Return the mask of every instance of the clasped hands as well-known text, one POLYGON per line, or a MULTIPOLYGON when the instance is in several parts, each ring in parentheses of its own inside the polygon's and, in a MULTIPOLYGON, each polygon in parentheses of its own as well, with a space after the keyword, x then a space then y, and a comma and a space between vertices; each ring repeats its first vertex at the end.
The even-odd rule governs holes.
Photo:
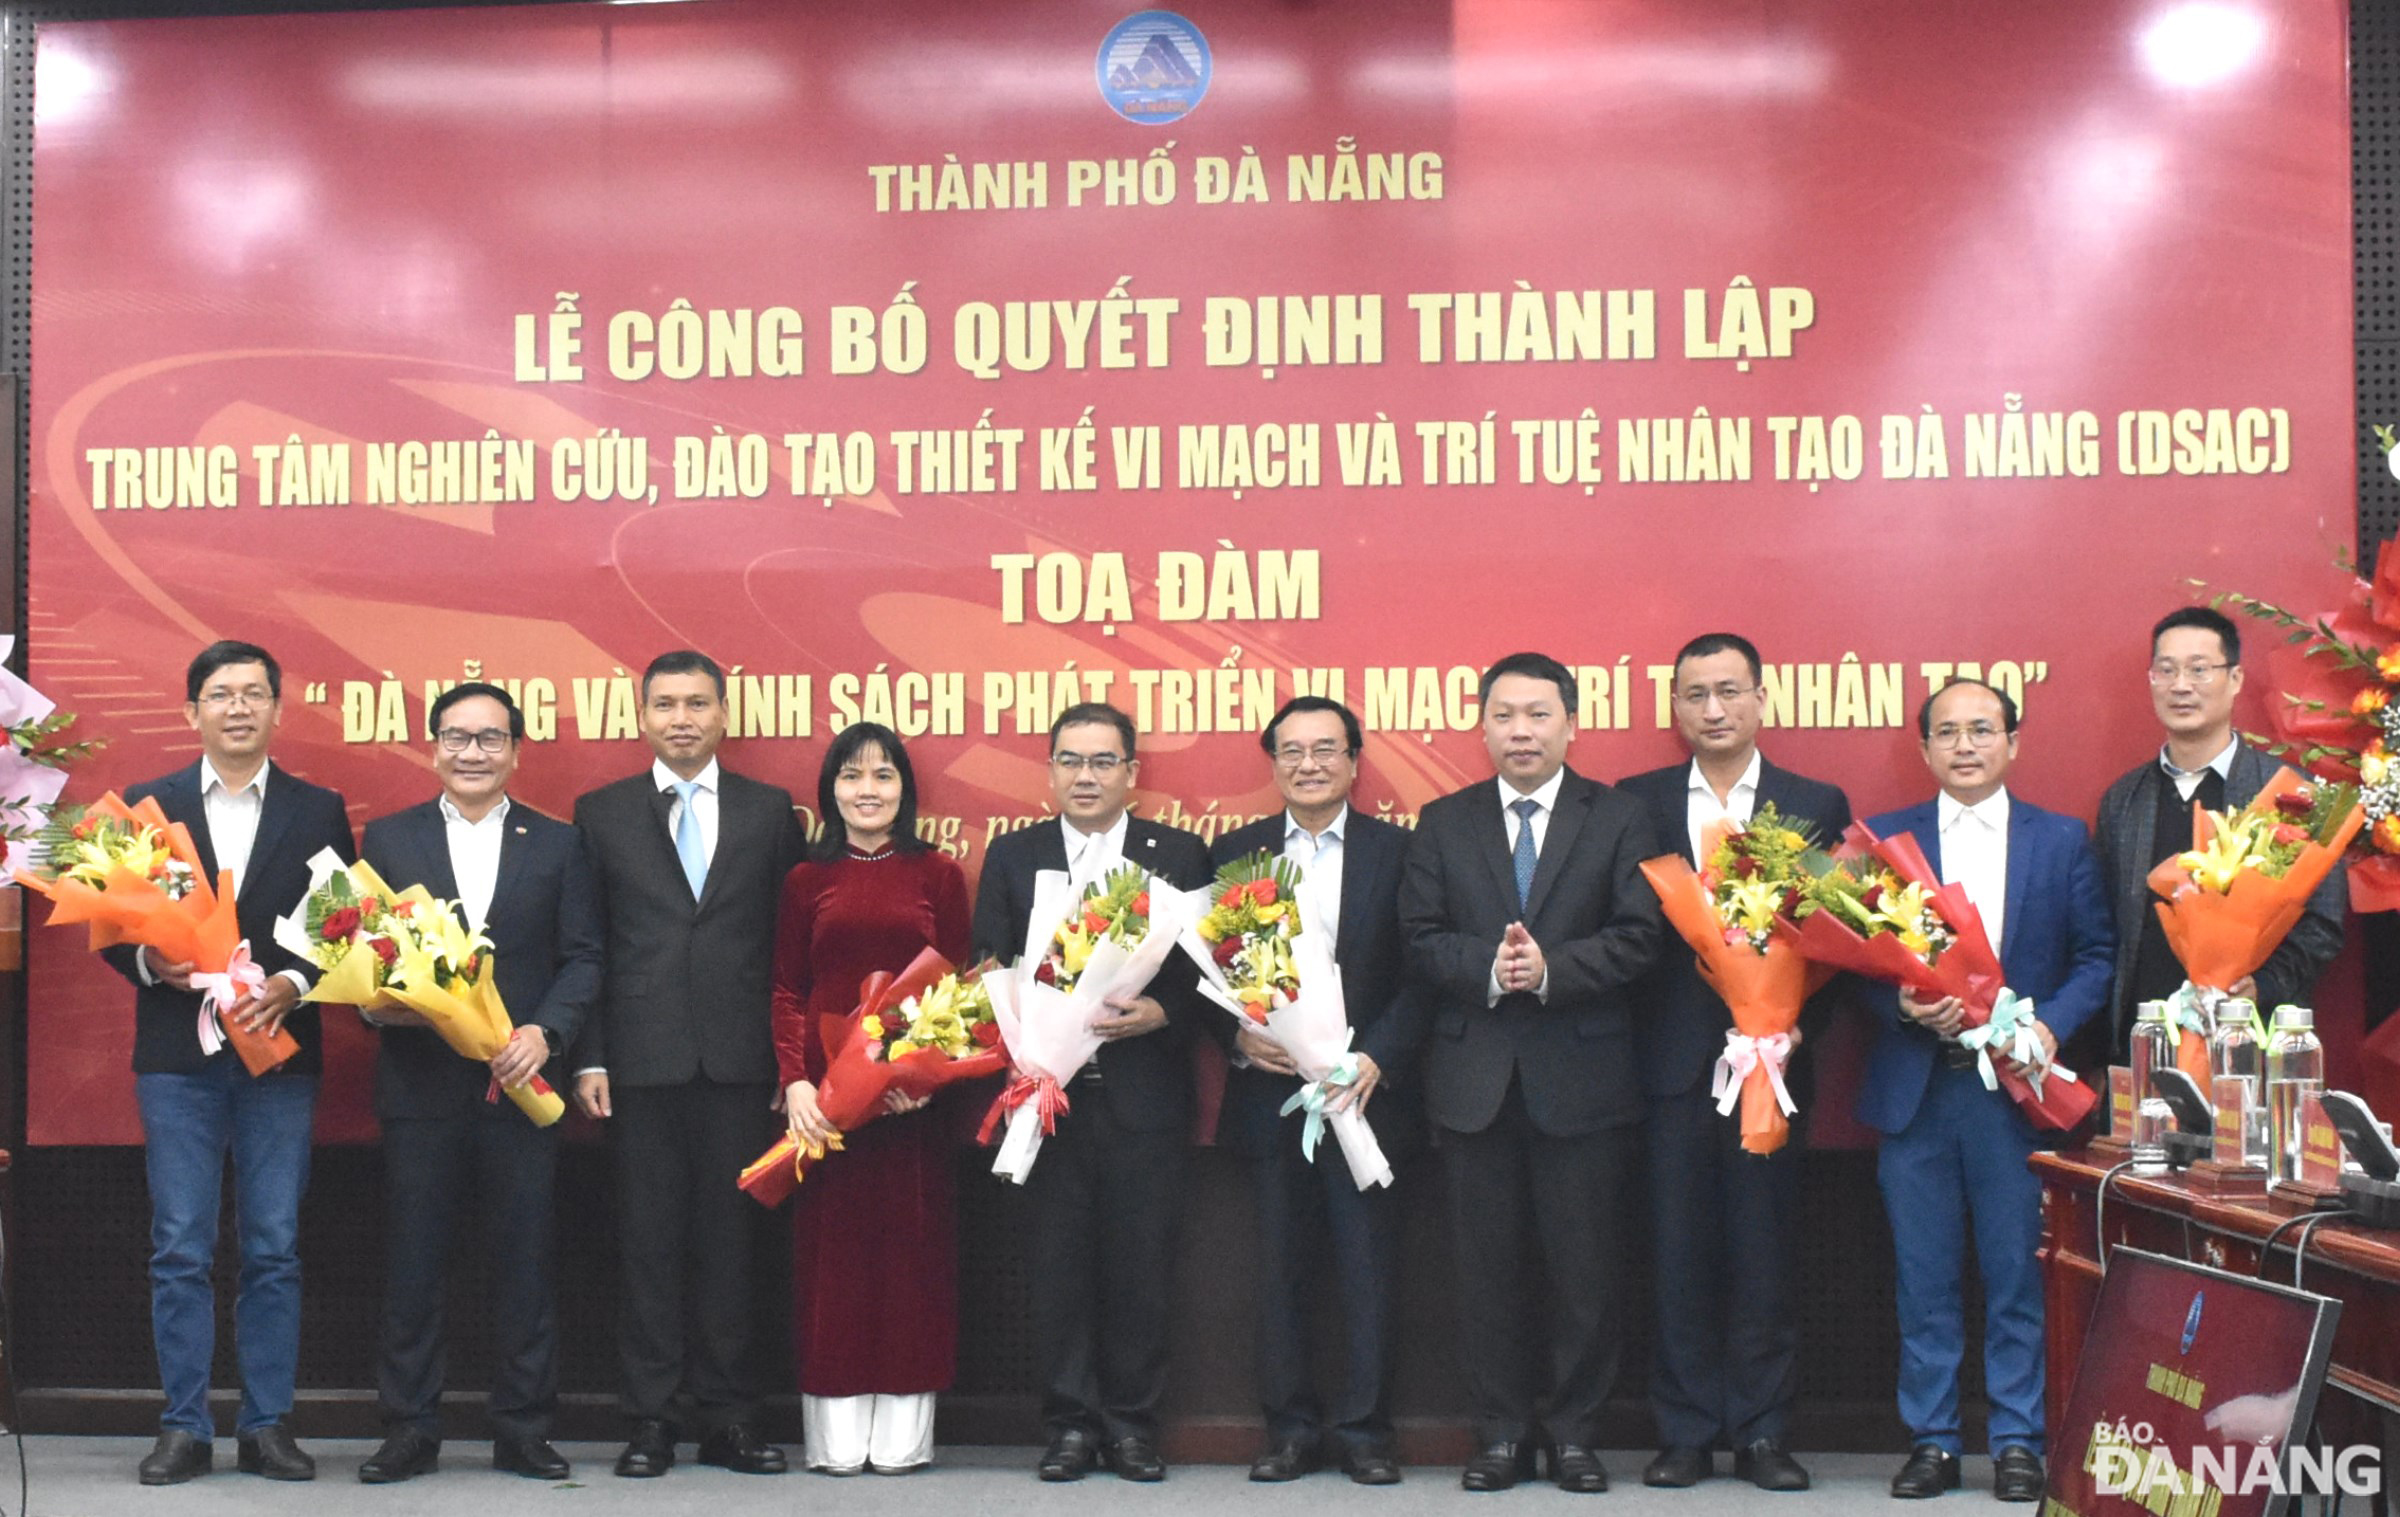
POLYGON ((1512 922, 1506 930, 1495 956, 1492 973, 1503 993, 1538 991, 1546 975, 1546 959, 1540 946, 1520 922, 1512 922))
MULTIPOLYGON (((1247 1026, 1236 1028, 1236 1048, 1251 1066, 1276 1075, 1298 1077, 1300 1072, 1284 1049, 1247 1026)), ((1355 1107, 1363 1112, 1380 1079, 1380 1068, 1370 1055, 1360 1051, 1355 1054, 1359 1074, 1352 1083, 1339 1089, 1327 1106, 1330 1112, 1338 1113, 1355 1107)))
MULTIPOLYGON (((1912 989, 1902 988, 1899 992, 1899 1004, 1903 1015, 1947 1040, 1955 1040, 1965 1025, 1965 1004, 1959 997, 1946 996, 1930 1000, 1920 999, 1912 989)), ((2057 1036, 2036 1016, 2030 1023, 2042 1047, 2045 1062, 2056 1056, 2057 1036)), ((2026 1076, 2034 1072, 2034 1067, 2015 1058, 2013 1049, 2002 1049, 1998 1051, 2003 1063, 2015 1074, 2026 1076)))
MULTIPOLYGON (((268 977, 260 991, 239 1001, 220 1016, 223 1021, 243 1031, 272 1036, 299 1002, 299 991, 290 978, 281 974, 268 977)), ((141 951, 145 966, 156 981, 178 991, 192 991, 191 978, 197 968, 193 963, 167 960, 156 948, 144 946, 141 951)))

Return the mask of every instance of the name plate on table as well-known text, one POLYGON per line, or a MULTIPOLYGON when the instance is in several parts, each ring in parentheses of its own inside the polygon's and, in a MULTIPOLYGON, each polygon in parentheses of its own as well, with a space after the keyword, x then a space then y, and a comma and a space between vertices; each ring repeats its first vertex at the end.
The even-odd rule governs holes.
POLYGON ((2340 1139, 2318 1096, 2311 1095, 2303 1099, 2299 1118, 2301 1131, 2296 1174, 2272 1187, 2275 1194, 2308 1207, 2321 1209, 2342 1203, 2340 1184, 2342 1149, 2340 1139))
POLYGON ((2131 1068, 2122 1065, 2109 1067, 2107 1085, 2108 1092, 2106 1130, 2089 1143, 2090 1150, 2101 1159, 2112 1163, 2125 1157, 2130 1151, 2134 1109, 2134 1088, 2131 1068))
POLYGON ((2187 1177, 2194 1189, 2210 1195, 2263 1197, 2267 1187, 2267 1173, 2263 1166, 2250 1164, 2245 1157, 2245 1124, 2261 1122, 2264 1114, 2250 1105, 2250 1082, 2241 1076, 2218 1076, 2212 1081, 2213 1137, 2210 1157, 2193 1164, 2187 1177))

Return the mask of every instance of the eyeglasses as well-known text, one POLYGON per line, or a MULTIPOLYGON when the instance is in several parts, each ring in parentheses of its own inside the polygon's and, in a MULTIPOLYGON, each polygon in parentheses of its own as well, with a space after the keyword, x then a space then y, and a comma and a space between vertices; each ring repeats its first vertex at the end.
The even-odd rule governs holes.
POLYGON ((1304 760, 1312 761, 1321 766, 1331 765, 1348 754, 1350 750, 1343 743, 1327 740, 1303 747, 1296 744, 1284 745, 1274 750, 1273 757, 1277 764, 1286 768, 1298 768, 1304 760))
POLYGON ((1101 753, 1088 756, 1071 752, 1059 752, 1052 756, 1052 764, 1063 773, 1088 772, 1096 778, 1105 779, 1128 761, 1113 753, 1101 753))
POLYGON ((2148 674, 2150 683, 2155 686, 2171 686, 2179 682, 2185 682, 2195 688, 2206 688, 2214 684, 2219 674, 2233 666, 2228 662, 2211 663, 2199 661, 2183 663, 2162 659, 2151 665, 2148 674))
POLYGON ((1678 703, 1694 710, 1704 709, 1713 700, 1722 707, 1730 708, 1744 697, 1756 692, 1759 687, 1724 684, 1711 687, 1693 687, 1677 692, 1675 698, 1678 703))
POLYGON ((263 708, 273 703, 277 697, 268 687, 254 686, 238 690, 212 689, 202 692, 195 704, 213 711, 221 711, 242 708, 250 709, 263 708))
POLYGON ((472 745, 486 755, 497 755, 504 751, 510 739, 509 731, 497 728, 473 730, 445 727, 438 732, 437 737, 441 749, 446 753, 462 754, 472 745))
POLYGON ((1931 742, 1936 748, 1955 748, 1963 745, 1978 748, 1989 746, 2004 735, 2003 729, 1988 722, 1979 722, 1963 726, 1947 722, 1932 729, 1931 742))

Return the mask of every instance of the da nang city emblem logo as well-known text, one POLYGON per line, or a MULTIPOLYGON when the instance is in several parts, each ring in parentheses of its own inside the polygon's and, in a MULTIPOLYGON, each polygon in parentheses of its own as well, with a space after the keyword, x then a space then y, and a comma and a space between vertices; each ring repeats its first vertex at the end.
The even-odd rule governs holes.
POLYGON ((2204 1293, 2196 1292, 2190 1305, 2182 1333, 2179 1353, 2189 1354, 2198 1334, 2203 1311, 2204 1293))
POLYGON ((1156 125, 1176 121, 1198 107, 1208 88, 1213 70, 1208 44, 1196 25, 1174 12, 1150 9, 1127 17, 1108 32, 1100 47, 1095 65, 1100 92, 1113 110, 1131 122, 1156 125))

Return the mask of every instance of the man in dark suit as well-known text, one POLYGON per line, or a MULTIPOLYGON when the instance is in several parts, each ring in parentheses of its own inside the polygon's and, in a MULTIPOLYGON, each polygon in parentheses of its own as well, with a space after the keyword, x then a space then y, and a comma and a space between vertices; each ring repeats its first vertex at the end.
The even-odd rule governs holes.
POLYGON ((613 1129, 625 1294, 619 1323, 625 1409, 635 1425, 614 1470, 624 1477, 662 1476, 674 1463, 679 1397, 696 1426, 700 1461, 747 1473, 782 1473, 784 1453, 760 1439, 755 1422, 752 1252, 756 1209, 732 1180, 775 1140, 776 1064, 770 1024, 770 983, 780 886, 806 849, 788 792, 723 770, 715 756, 728 724, 721 668, 698 652, 677 651, 653 659, 642 679, 643 727, 655 757, 648 770, 581 796, 574 814, 597 879, 605 925, 606 960, 599 1014, 588 1020, 574 1052, 577 1104, 613 1129))
MULTIPOLYGON (((2063 1056, 2071 1068, 2096 1070, 2128 1058, 2133 1010, 2140 1002, 2172 996, 2186 979, 2158 919, 2146 877, 2157 864, 2191 846, 2191 806, 2196 802, 2213 810, 2239 809, 2257 796, 2281 766, 2276 759, 2240 741, 2233 724, 2233 707, 2244 682, 2237 624, 2214 609, 2194 606, 2171 612, 2155 626, 2151 639, 2150 694, 2166 738, 2159 753, 2113 782, 2099 804, 2094 841, 2114 910, 2118 951, 2107 1014, 2088 1023, 2063 1056)), ((2254 977, 2232 989, 2268 1010, 2283 1002, 2304 1002, 2343 943, 2346 874, 2336 868, 2312 895, 2301 918, 2254 977)))
POLYGON ((1460 1353, 1482 1447, 1461 1476, 1467 1490, 1502 1490, 1530 1473, 1537 1439, 1546 1424, 1553 1479, 1571 1492, 1605 1491, 1608 1476, 1593 1447, 1621 1357, 1624 1230, 1618 1210, 1643 1107, 1633 1048, 1634 988, 1660 951, 1664 919, 1638 864, 1660 851, 1642 804, 1564 767, 1575 726, 1575 679, 1557 660, 1526 652, 1496 662, 1481 679, 1484 739, 1498 776, 1425 805, 1407 854, 1400 906, 1412 970, 1429 982, 1436 1017, 1425 1055, 1425 1098, 1446 1158, 1460 1306, 1460 1353), (1539 1244, 1550 1293, 1543 1309, 1529 1313, 1518 1291, 1529 1240, 1539 1244), (1544 1348, 1550 1361, 1548 1411, 1537 1421, 1536 1390, 1544 1348))
MULTIPOLYGON (((1233 1031, 1236 1057, 1225 1086, 1217 1139, 1251 1163, 1262 1243, 1258 1379, 1270 1446, 1251 1466, 1252 1481, 1293 1480, 1333 1456, 1358 1483, 1382 1485, 1400 1480, 1388 1399, 1401 1213, 1392 1187, 1359 1189, 1335 1142, 1323 1142, 1313 1164, 1302 1154, 1302 1114, 1281 1115, 1301 1081, 1281 1049, 1227 1015, 1211 1023, 1233 1031), (1315 1236, 1320 1226, 1330 1239, 1347 1349, 1345 1381, 1328 1419, 1311 1385, 1307 1301, 1326 1269, 1315 1236)), ((1217 867, 1263 851, 1295 863, 1316 916, 1302 927, 1330 938, 1360 1068, 1359 1078, 1334 1105, 1363 1109, 1387 1157, 1396 1159, 1422 1144, 1422 1111, 1413 1065, 1427 1025, 1429 1003, 1405 973, 1397 901, 1407 832, 1349 807, 1363 737, 1356 715, 1335 700, 1303 695, 1284 705, 1260 736, 1286 810, 1222 836, 1211 851, 1217 867)))
POLYGON ((309 1172, 313 1110, 322 1065, 318 1012, 299 1001, 315 971, 273 941, 273 922, 307 895, 310 857, 329 847, 347 862, 355 853, 341 796, 298 779, 268 760, 269 743, 280 722, 281 667, 263 648, 222 640, 201 651, 188 666, 185 718, 199 735, 202 757, 195 765, 125 791, 128 801, 155 798, 168 819, 188 826, 207 876, 232 872, 239 925, 254 960, 270 978, 221 1017, 261 1032, 283 1027, 301 1048, 285 1065, 255 1079, 212 1026, 204 1039, 193 967, 129 945, 108 950, 108 961, 137 985, 134 1063, 152 1211, 151 1312, 165 1403, 159 1438, 137 1472, 143 1485, 179 1484, 211 1469, 213 1422, 207 1403, 216 1324, 212 1275, 225 1168, 231 1158, 242 1257, 234 1307, 243 1400, 237 1424, 238 1468, 283 1480, 312 1480, 314 1465, 283 1422, 292 1406, 300 1333, 299 1207, 309 1172))
POLYGON ((497 1093, 547 1071, 553 1085, 564 1083, 562 1055, 600 994, 602 942, 596 890, 575 828, 512 801, 508 794, 524 734, 523 716, 504 688, 466 682, 437 697, 427 716, 441 796, 367 824, 363 857, 396 890, 420 884, 438 899, 458 901, 466 926, 489 937, 497 988, 516 1025, 507 1046, 485 1064, 460 1057, 413 1010, 370 1013, 380 1031, 376 1099, 385 1157, 387 1271, 378 1379, 387 1437, 358 1473, 365 1484, 397 1482, 434 1469, 439 1452, 444 1350, 444 1281, 456 1217, 479 1199, 494 1279, 498 1356, 490 1399, 495 1468, 546 1480, 567 1480, 571 1467, 549 1442, 557 1398, 554 1230, 557 1128, 539 1126, 497 1093))
MULTIPOLYGON (((1793 1252, 1807 1105, 1807 1060, 1796 1047, 1785 1077, 1801 1110, 1786 1146, 1765 1157, 1742 1150, 1738 1120, 1718 1113, 1710 1074, 1733 1024, 1726 1003, 1702 980, 1688 946, 1670 940, 1643 989, 1637 1040, 1648 1107, 1649 1171, 1657 1324, 1650 1389, 1662 1450, 1643 1473, 1646 1486, 1687 1487, 1712 1473, 1712 1449, 1721 1443, 1735 1450, 1735 1476, 1770 1491, 1808 1490, 1810 1477, 1783 1446, 1796 1379, 1798 1331, 1792 1314, 1793 1252)), ((1674 662, 1674 717, 1692 760, 1623 780, 1621 788, 1648 806, 1657 841, 1702 868, 1704 834, 1713 823, 1745 824, 1764 805, 1829 849, 1851 824, 1844 792, 1765 762, 1756 744, 1764 707, 1760 657, 1750 641, 1717 632, 1692 640, 1674 662)), ((1812 999, 1794 1039, 1802 1048, 1830 1017, 1832 992, 1812 999)))
MULTIPOLYGON (((1176 1226, 1192 1118, 1192 1074, 1187 1041, 1198 1017, 1225 1014, 1198 1002, 1195 971, 1178 952, 1141 996, 1113 997, 1095 1028, 1105 1039, 1095 1058, 1068 1086, 1071 1105, 1030 1174, 1034 1329, 1044 1377, 1043 1415, 1051 1438, 1036 1470, 1044 1481, 1079 1480, 1103 1460, 1129 1481, 1162 1480, 1155 1411, 1164 1383, 1176 1226)), ((973 920, 974 952, 1012 962, 1025 951, 1037 872, 1064 871, 1077 893, 1128 863, 1180 889, 1204 888, 1211 878, 1206 846, 1196 835, 1129 815, 1138 768, 1132 719, 1112 706, 1088 702, 1063 711, 1049 732, 1050 777, 1061 819, 1007 834, 992 842, 981 874, 973 920)))
MULTIPOLYGON (((2027 1164, 2036 1144, 2033 1126, 2010 1097, 1983 1085, 1974 1054, 1957 1042, 1964 1011, 1956 997, 1926 1002, 1905 991, 1878 995, 1880 1027, 1856 1108, 1859 1121, 1883 1134, 1877 1170, 1894 1236, 1901 1349, 1898 1400, 1914 1449, 1890 1486, 1895 1498, 1927 1498, 1960 1485, 1959 1367, 1965 1346, 1962 1280, 1969 1215, 1986 1299, 1985 1359, 1996 1496, 2007 1501, 2038 1501, 2043 1489, 2044 1409, 2043 1293, 2038 1264, 2040 1189, 2027 1164)), ((1926 761, 1942 789, 1934 800, 1871 819, 1876 835, 1912 834, 1944 882, 1962 885, 2000 956, 2007 987, 2036 1006, 2034 1031, 2049 1053, 2105 1007, 2115 942, 2100 870, 2081 823, 2011 797, 2004 780, 2019 748, 2014 700, 1980 681, 1957 679, 1926 700, 1917 717, 1926 761)))

